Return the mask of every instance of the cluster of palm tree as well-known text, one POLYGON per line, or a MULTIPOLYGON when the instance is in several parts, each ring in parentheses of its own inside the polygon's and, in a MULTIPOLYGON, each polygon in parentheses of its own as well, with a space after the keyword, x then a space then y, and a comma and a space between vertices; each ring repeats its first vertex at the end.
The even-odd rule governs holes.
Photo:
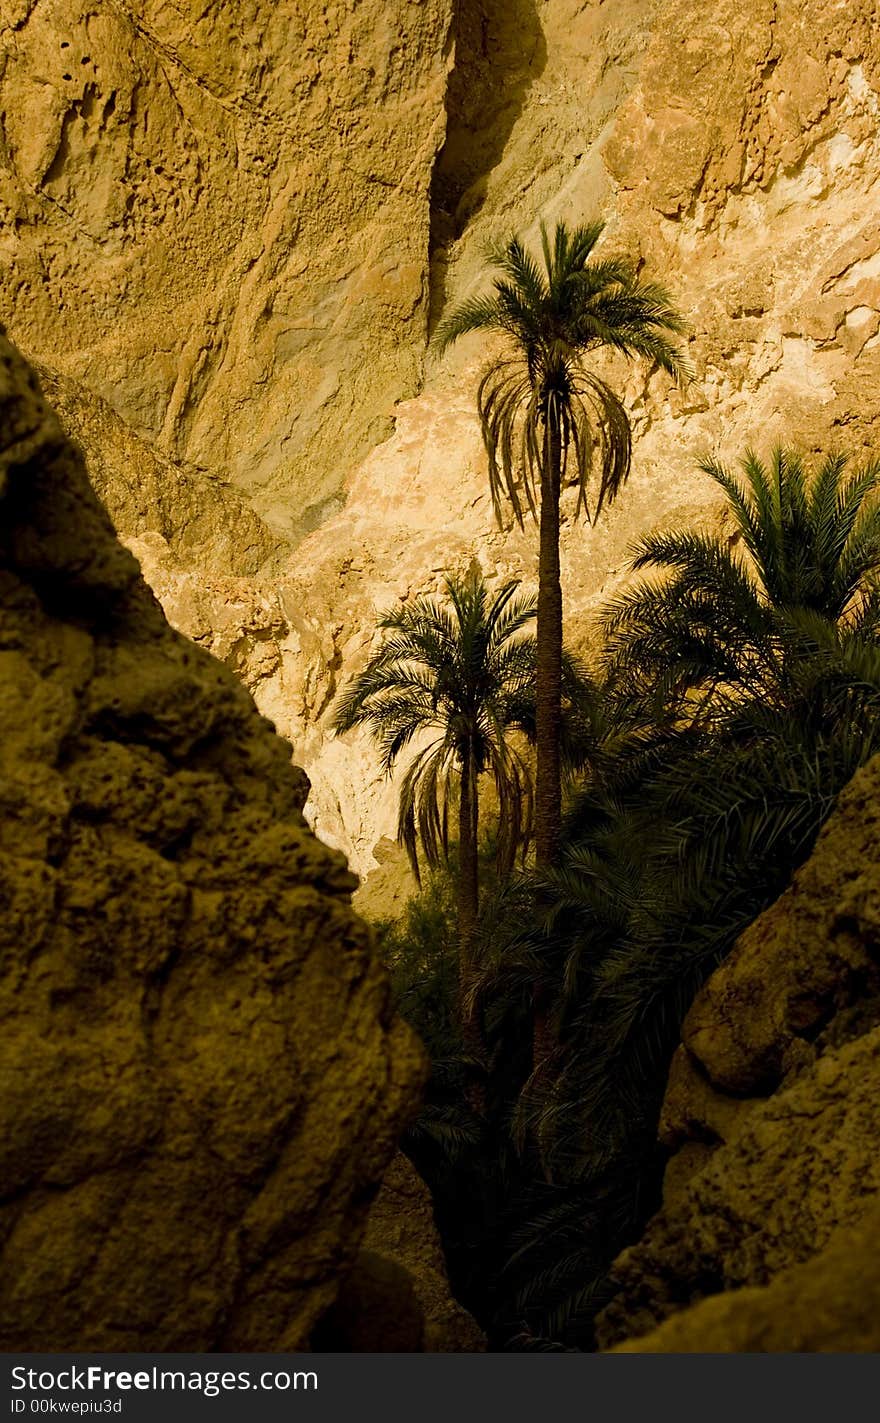
POLYGON ((382 619, 383 641, 338 705, 339 730, 365 725, 377 739, 386 771, 409 756, 401 782, 399 834, 417 871, 421 853, 433 877, 404 923, 386 928, 385 944, 402 1007, 429 1040, 435 1070, 425 1112, 407 1147, 434 1189, 454 1281, 500 1342, 557 1347, 589 1345, 591 1317, 603 1301, 608 1263, 654 1205, 657 1182, 656 1121, 670 1057, 692 997, 753 917, 776 897, 807 853, 844 782, 880 745, 880 464, 831 456, 811 470, 795 451, 778 448, 766 464, 749 450, 736 473, 711 460, 701 467, 725 495, 731 522, 724 536, 685 529, 649 534, 633 550, 634 583, 601 614, 602 655, 590 672, 563 651, 558 539, 560 493, 567 478, 578 485, 580 509, 593 519, 616 494, 629 471, 631 443, 627 412, 609 385, 585 367, 586 354, 603 345, 682 374, 685 361, 670 339, 683 329, 667 295, 622 262, 593 256, 602 225, 542 235, 542 261, 515 239, 497 254, 493 292, 466 303, 438 328, 440 349, 472 330, 500 331, 506 346, 479 383, 478 406, 496 507, 540 522, 537 599, 512 582, 491 594, 478 568, 447 576, 444 597, 416 599, 382 619), (481 842, 479 788, 491 781, 496 805, 481 842))
POLYGON ((567 479, 578 484, 577 513, 593 519, 613 500, 630 472, 631 428, 625 407, 610 385, 587 367, 586 357, 600 346, 646 359, 674 375, 686 367, 671 338, 684 327, 662 287, 641 280, 633 264, 619 258, 595 259, 593 253, 605 225, 598 222, 571 230, 559 222, 552 238, 541 224, 541 262, 515 236, 492 256, 496 276, 491 294, 469 300, 441 322, 434 339, 439 353, 470 332, 501 333, 504 352, 488 365, 477 392, 478 413, 489 464, 490 487, 499 521, 506 502, 521 525, 526 510, 540 523, 537 601, 520 598, 515 582, 506 586, 491 605, 481 577, 447 580, 448 609, 435 600, 417 599, 407 610, 387 614, 378 625, 392 635, 343 697, 335 721, 340 732, 362 724, 377 734, 385 769, 391 771, 401 751, 421 732, 437 734, 413 759, 402 782, 399 835, 417 869, 417 837, 431 866, 448 850, 448 809, 452 778, 458 784, 460 984, 466 983, 471 939, 478 910, 477 843, 479 775, 491 767, 501 808, 499 850, 503 866, 533 830, 537 867, 552 867, 559 855, 564 700, 572 664, 564 655, 559 546, 561 492, 567 479), (535 790, 525 762, 511 748, 506 731, 530 716, 536 751, 535 790), (537 622, 533 637, 508 645, 532 618, 537 622), (590 481, 598 465, 598 488, 590 505, 590 481))

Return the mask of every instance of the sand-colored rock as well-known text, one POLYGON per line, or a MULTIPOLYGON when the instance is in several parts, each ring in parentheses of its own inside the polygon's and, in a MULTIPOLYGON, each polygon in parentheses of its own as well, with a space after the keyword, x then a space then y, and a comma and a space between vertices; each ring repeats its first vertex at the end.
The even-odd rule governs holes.
POLYGON ((766 1102, 753 1105, 732 1137, 677 1191, 669 1204, 650 1222, 641 1241, 617 1258, 612 1277, 620 1292, 600 1318, 599 1337, 603 1345, 643 1334, 685 1306, 706 1296, 754 1285, 763 1285, 788 1268, 808 1261, 832 1241, 840 1227, 859 1226, 880 1195, 880 1029, 836 1051, 829 1051, 766 1102))
MULTIPOLYGON (((683 1047, 713 1086, 731 1094, 752 1094, 775 1087, 799 1040, 814 1038, 819 1028, 855 1000, 880 991, 880 763, 876 759, 858 773, 839 800, 837 810, 821 832, 814 851, 783 896, 742 935, 735 954, 714 975, 689 1012, 683 1028, 683 1047)), ((666 1133, 672 1132, 669 1106, 666 1133)))
POLYGON ((136 435, 102 398, 45 368, 38 368, 42 386, 67 434, 88 452, 89 479, 101 499, 112 510, 114 526, 121 539, 161 540, 183 574, 198 578, 215 569, 246 580, 259 572, 279 549, 279 542, 234 487, 196 468, 183 468, 136 435))
POLYGON ((880 758, 874 758, 851 782, 790 889, 742 936, 732 954, 701 991, 688 1016, 662 1112, 661 1137, 674 1152, 667 1169, 663 1209, 649 1224, 641 1241, 620 1255, 612 1271, 618 1294, 599 1320, 599 1339, 606 1346, 631 1337, 643 1349, 876 1349, 876 1272, 852 1273, 876 1227, 880 1208, 880 996, 880 758), (810 1308, 825 1293, 825 1306, 810 1308))
POLYGON ((422 1348, 427 1352, 481 1352, 485 1350, 485 1338, 473 1318, 452 1297, 440 1240, 434 1220, 432 1202, 427 1188, 407 1158, 398 1152, 386 1173, 381 1190, 371 1209, 363 1244, 365 1250, 403 1266, 410 1278, 424 1319, 422 1348))
POLYGON ((371 1210, 362 1248, 335 1301, 313 1336, 313 1346, 324 1352, 485 1352, 486 1340, 475 1321, 452 1297, 429 1191, 407 1158, 399 1153, 391 1163, 371 1210))
POLYGON ((308 781, 231 672, 171 629, 89 485, 80 455, 65 439, 27 366, 5 338, 0 341, 0 955, 0 1241, 0 1345, 7 1350, 117 1350, 296 1349, 304 1347, 359 1247, 367 1206, 418 1097, 421 1052, 395 1015, 368 929, 350 909, 355 880, 341 857, 315 839, 301 815, 308 781))
POLYGON ((352 5, 346 0, 226 0, 215 6, 100 1, 86 10, 71 0, 8 0, 0 11, 0 204, 4 318, 24 351, 105 400, 134 431, 171 459, 198 464, 249 491, 258 510, 283 532, 306 531, 340 492, 344 471, 390 429, 394 400, 414 392, 420 376, 427 318, 428 195, 435 156, 443 141, 451 0, 352 5))
POLYGON ((781 1272, 765 1287, 747 1287, 708 1298, 674 1316, 649 1334, 617 1346, 615 1353, 753 1353, 780 1352, 811 1353, 877 1352, 880 1347, 880 1253, 876 1248, 880 1214, 875 1205, 856 1228, 836 1232, 828 1246, 806 1263, 781 1272))

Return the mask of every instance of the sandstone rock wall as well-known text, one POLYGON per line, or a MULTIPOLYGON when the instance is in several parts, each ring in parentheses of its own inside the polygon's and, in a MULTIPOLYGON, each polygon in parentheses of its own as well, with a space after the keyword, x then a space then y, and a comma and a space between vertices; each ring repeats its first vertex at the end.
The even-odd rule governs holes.
POLYGON ((745 932, 731 957, 705 986, 686 1019, 662 1114, 661 1137, 673 1153, 666 1172, 663 1209, 649 1224, 642 1241, 620 1256, 612 1272, 620 1292, 599 1321, 600 1341, 607 1346, 629 1338, 628 1350, 661 1351, 877 1350, 880 1345, 880 1277, 876 1268, 876 1232, 880 1211, 880 867, 880 758, 876 758, 854 778, 787 893, 745 932))
POLYGON ((73 0, 5 0, 0 13, 0 205, 4 319, 25 352, 105 400, 133 431, 167 457, 198 464, 248 490, 258 511, 284 532, 305 531, 340 491, 347 468, 390 429, 393 400, 415 392, 422 364, 427 310, 428 193, 435 156, 443 141, 451 0, 385 5, 337 0, 228 0, 209 6, 100 0, 85 10, 73 0))
POLYGON ((357 1251, 370 1199, 418 1098, 423 1062, 409 1031, 391 1014, 389 986, 349 898, 356 882, 341 857, 315 839, 301 816, 308 782, 231 672, 171 629, 88 484, 81 457, 64 438, 27 365, 0 337, 0 1107, 0 1345, 5 1351, 283 1349, 304 1348, 357 1251))
POLYGON ((232 486, 195 467, 185 467, 163 456, 158 450, 137 436, 103 399, 44 367, 38 370, 46 394, 68 433, 88 452, 90 481, 100 498, 111 505, 116 532, 124 539, 146 538, 170 560, 200 576, 212 570, 225 570, 228 575, 250 579, 271 560, 280 543, 246 501, 232 486))
MULTIPOLYGON (((807 448, 873 448, 880 387, 880 21, 873 0, 766 0, 746 9, 730 0, 615 0, 459 0, 449 46, 447 5, 295 4, 147 7, 138 20, 109 0, 82 27, 62 0, 5 0, 0 100, 5 138, 3 299, 14 335, 49 366, 101 396, 148 447, 180 465, 234 480, 276 530, 300 541, 294 552, 273 554, 271 582, 229 562, 219 539, 215 557, 198 564, 160 517, 129 531, 148 540, 150 569, 175 622, 228 658, 295 746, 314 783, 310 816, 362 871, 373 867, 373 846, 394 828, 394 792, 376 779, 374 753, 359 736, 334 741, 328 715, 337 686, 366 659, 376 612, 400 596, 438 586, 444 567, 480 556, 489 574, 535 576, 535 538, 494 526, 473 410, 474 385, 487 348, 475 337, 441 363, 424 354, 430 289, 431 317, 480 286, 486 241, 518 228, 535 238, 538 219, 607 217, 607 249, 626 249, 671 288, 691 325, 695 381, 683 391, 643 369, 609 366, 631 409, 637 443, 631 485, 595 530, 564 523, 563 566, 571 638, 586 638, 596 604, 620 584, 631 539, 653 524, 712 515, 713 496, 695 463, 707 449, 732 458, 750 441, 794 440, 807 448)), ((129 492, 105 493, 127 518, 129 492)), ((87 447, 107 438, 81 424, 87 447)))

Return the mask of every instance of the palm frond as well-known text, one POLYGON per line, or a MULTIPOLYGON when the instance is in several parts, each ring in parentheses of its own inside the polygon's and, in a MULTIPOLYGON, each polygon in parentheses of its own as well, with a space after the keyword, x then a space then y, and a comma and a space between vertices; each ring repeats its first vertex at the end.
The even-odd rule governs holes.
POLYGON ((468 299, 441 323, 434 341, 442 351, 465 333, 481 329, 498 330, 508 337, 509 355, 486 368, 477 391, 478 414, 489 463, 490 489, 499 523, 508 504, 520 526, 527 512, 537 519, 542 473, 547 457, 543 435, 551 421, 561 429, 565 461, 571 455, 579 488, 577 514, 595 518, 615 496, 630 473, 632 435, 626 408, 611 386, 584 365, 586 355, 602 346, 645 359, 678 377, 685 373, 686 362, 674 339, 686 329, 667 292, 659 284, 640 281, 630 261, 612 257, 592 259, 605 223, 598 221, 571 229, 559 222, 551 233, 542 222, 540 230, 541 264, 516 235, 491 253, 490 263, 497 273, 491 295, 468 299), (598 487, 591 512, 586 491, 596 457, 598 461, 598 487))

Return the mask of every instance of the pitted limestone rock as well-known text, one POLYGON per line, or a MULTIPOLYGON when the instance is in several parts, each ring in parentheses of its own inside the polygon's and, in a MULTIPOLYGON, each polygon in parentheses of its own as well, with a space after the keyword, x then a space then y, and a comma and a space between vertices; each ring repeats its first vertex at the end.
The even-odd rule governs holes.
POLYGON ((686 1020, 662 1112, 661 1137, 673 1153, 666 1170, 663 1207, 638 1243, 620 1255, 611 1274, 619 1292, 599 1320, 599 1338, 606 1346, 631 1337, 635 1349, 876 1349, 876 1280, 872 1271, 850 1277, 861 1241, 870 1240, 880 1206, 880 840, 880 756, 854 776, 788 891, 743 934, 728 960, 703 987, 686 1020), (826 1294, 822 1309, 792 1305, 802 1286, 805 1301, 826 1294), (790 1328, 778 1313, 792 1308, 790 1328))
POLYGON ((395 1017, 368 931, 349 906, 355 881, 341 857, 314 838, 301 816, 308 782, 232 673, 171 629, 88 483, 80 457, 64 438, 27 365, 4 338, 0 342, 0 1010, 0 1343, 8 1350, 114 1350, 295 1349, 304 1345, 358 1248, 368 1204, 418 1095, 422 1058, 408 1030, 395 1017))

